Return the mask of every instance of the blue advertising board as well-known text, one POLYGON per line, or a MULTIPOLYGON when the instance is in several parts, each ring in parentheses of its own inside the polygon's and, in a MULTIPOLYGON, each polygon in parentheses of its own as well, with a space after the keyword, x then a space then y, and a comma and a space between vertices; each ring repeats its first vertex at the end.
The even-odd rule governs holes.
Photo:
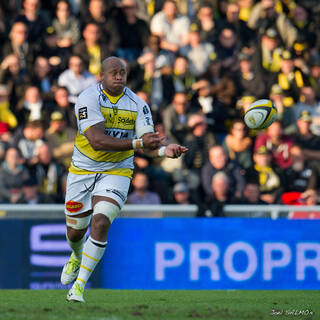
MULTIPOLYGON (((31 289, 51 289, 66 288, 71 286, 63 286, 60 282, 60 275, 63 266, 70 256, 71 250, 65 238, 66 226, 63 220, 59 221, 45 220, 0 220, 0 289, 30 288, 31 289)), ((100 272, 100 265, 92 276, 88 284, 89 287, 101 287, 100 272)))
POLYGON ((229 218, 200 219, 167 218, 163 219, 119 219, 114 222, 110 231, 108 247, 103 260, 102 282, 104 288, 129 289, 320 289, 320 221, 312 220, 291 220, 281 219, 277 220, 261 219, 229 218))
MULTIPOLYGON (((90 280, 89 286, 120 289, 320 289, 320 220, 285 220, 222 218, 207 219, 195 218, 165 218, 163 219, 116 219, 110 229, 106 253, 90 280)), ((63 288, 59 281, 61 268, 71 252, 64 237, 66 228, 64 221, 34 220, 0 220, 0 288, 25 288, 36 289, 63 288)))

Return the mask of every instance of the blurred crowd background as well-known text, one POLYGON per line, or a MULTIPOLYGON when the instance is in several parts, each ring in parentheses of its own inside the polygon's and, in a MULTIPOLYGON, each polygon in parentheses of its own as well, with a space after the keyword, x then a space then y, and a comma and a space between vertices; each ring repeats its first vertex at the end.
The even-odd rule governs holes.
MULTIPOLYGON (((111 55, 124 58, 128 69, 128 86, 149 104, 152 110, 156 131, 167 136, 170 142, 182 144, 190 149, 182 159, 150 159, 137 152, 135 160, 136 170, 127 203, 142 204, 176 203, 199 205, 198 216, 222 216, 224 204, 317 204, 319 196, 320 170, 320 2, 316 0, 211 0, 206 1, 184 0, 124 0, 120 1, 102 0, 9 0, 0 2, 0 203, 63 203, 67 173, 77 128, 73 107, 79 92, 99 80, 102 59, 111 55), (243 113, 252 102, 261 98, 271 98, 278 109, 278 120, 265 131, 249 131, 243 123, 243 113)), ((303 216, 317 218, 317 213, 299 213, 303 216)))

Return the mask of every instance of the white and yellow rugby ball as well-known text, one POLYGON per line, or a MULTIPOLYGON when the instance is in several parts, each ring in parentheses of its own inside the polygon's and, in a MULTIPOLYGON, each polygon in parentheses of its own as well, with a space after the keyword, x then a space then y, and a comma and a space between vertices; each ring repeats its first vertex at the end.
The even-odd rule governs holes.
POLYGON ((251 129, 264 129, 268 127, 276 120, 277 116, 277 110, 274 104, 271 100, 267 99, 262 99, 256 101, 250 105, 250 107, 246 110, 245 114, 244 119, 245 124, 251 129))

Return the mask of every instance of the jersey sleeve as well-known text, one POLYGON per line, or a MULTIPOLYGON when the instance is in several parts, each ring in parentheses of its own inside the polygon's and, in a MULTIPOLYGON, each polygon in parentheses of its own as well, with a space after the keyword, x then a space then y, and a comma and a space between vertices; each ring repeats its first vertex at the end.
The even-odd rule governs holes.
POLYGON ((143 103, 138 105, 137 112, 137 117, 135 125, 135 129, 136 135, 139 138, 145 134, 146 133, 150 133, 154 132, 154 128, 151 111, 149 107, 146 103, 143 103))
POLYGON ((105 120, 101 112, 100 113, 100 108, 97 97, 93 94, 88 92, 84 92, 84 93, 80 95, 75 105, 75 113, 77 120, 78 129, 80 134, 82 134, 90 127, 100 122, 104 122, 105 120))

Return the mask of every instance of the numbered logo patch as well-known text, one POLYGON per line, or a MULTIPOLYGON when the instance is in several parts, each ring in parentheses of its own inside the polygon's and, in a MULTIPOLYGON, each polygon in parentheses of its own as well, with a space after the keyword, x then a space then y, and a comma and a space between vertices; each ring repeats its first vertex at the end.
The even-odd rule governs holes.
POLYGON ((145 105, 143 108, 143 112, 145 115, 149 113, 149 108, 145 105))
POLYGON ((79 109, 79 115, 78 113, 79 119, 80 120, 87 119, 88 117, 87 107, 83 107, 79 109))

